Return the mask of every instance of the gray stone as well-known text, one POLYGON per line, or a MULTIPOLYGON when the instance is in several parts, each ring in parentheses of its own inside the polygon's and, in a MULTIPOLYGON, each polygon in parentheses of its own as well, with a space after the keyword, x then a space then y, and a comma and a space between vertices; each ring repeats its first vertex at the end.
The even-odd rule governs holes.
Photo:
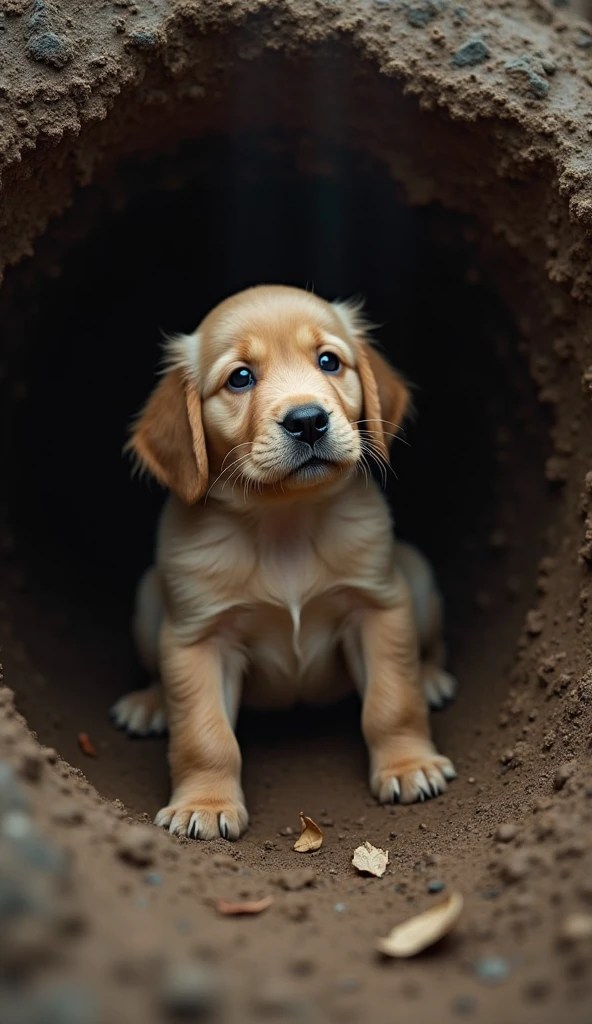
POLYGON ((157 39, 154 33, 146 31, 135 31, 130 34, 129 39, 130 43, 137 49, 145 50, 152 49, 157 43, 157 39))
POLYGON ((488 59, 490 55, 489 47, 482 40, 477 38, 468 41, 459 48, 455 53, 451 61, 452 65, 458 67, 470 67, 478 65, 488 59))
POLYGON ((25 991, 0 994, 0 1019, 3 1024, 95 1024, 97 1017, 95 1005, 89 993, 76 986, 61 985, 47 988, 33 993, 25 991))
POLYGON ((489 983, 498 983, 506 980, 510 973, 511 969, 509 961, 505 958, 492 956, 482 958, 475 964, 475 973, 479 980, 489 983))
POLYGON ((419 2, 406 4, 406 17, 409 24, 416 28, 424 28, 438 13, 438 5, 432 0, 419 0, 419 2))
POLYGON ((0 762, 0 818, 9 811, 26 811, 28 804, 27 797, 22 787, 18 781, 11 766, 6 762, 0 762))
POLYGON ((58 70, 63 69, 71 59, 71 53, 67 44, 53 32, 45 32, 40 35, 33 36, 27 43, 27 55, 33 60, 58 70))
POLYGON ((458 995, 452 1002, 452 1011, 461 1015, 467 1015, 475 1012, 477 1005, 476 999, 470 995, 458 995))
MULTIPOLYGON (((526 80, 534 96, 540 99, 544 98, 548 94, 549 88, 549 83, 538 74, 533 68, 529 57, 525 55, 507 62, 505 66, 506 73, 523 76, 526 80)), ((530 612, 527 617, 526 628, 530 635, 538 635, 541 631, 539 618, 535 619, 537 612, 530 612)))

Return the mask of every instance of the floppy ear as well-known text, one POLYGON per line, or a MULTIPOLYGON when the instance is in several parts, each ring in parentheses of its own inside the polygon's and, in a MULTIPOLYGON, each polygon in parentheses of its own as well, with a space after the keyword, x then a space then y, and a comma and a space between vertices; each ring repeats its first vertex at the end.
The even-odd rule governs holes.
POLYGON ((362 300, 334 301, 332 307, 340 322, 356 345, 357 366, 363 391, 363 414, 366 427, 384 457, 388 459, 389 449, 397 431, 409 409, 411 402, 409 391, 404 381, 382 356, 367 341, 366 334, 372 326, 364 316, 362 300))
POLYGON ((187 504, 195 504, 206 490, 208 475, 208 462, 201 415, 201 401, 195 385, 185 379, 182 369, 175 368, 168 371, 152 394, 134 426, 131 438, 125 449, 133 451, 140 465, 154 476, 160 483, 176 493, 187 504))
POLYGON ((357 349, 358 370, 362 386, 364 411, 364 425, 385 457, 388 458, 389 450, 398 428, 404 419, 410 403, 410 393, 404 381, 379 353, 364 340, 359 339, 357 349))

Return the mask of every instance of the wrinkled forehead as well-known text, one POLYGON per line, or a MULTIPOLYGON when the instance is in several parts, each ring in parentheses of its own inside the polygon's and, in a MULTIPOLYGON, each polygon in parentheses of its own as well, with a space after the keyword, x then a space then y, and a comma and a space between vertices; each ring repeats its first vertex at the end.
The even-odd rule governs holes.
POLYGON ((249 364, 259 364, 271 357, 281 360, 308 353, 331 337, 335 337, 347 343, 347 337, 343 326, 329 304, 309 294, 287 298, 278 295, 254 296, 245 295, 222 304, 206 318, 200 328, 202 369, 206 370, 221 359, 239 360, 249 364))

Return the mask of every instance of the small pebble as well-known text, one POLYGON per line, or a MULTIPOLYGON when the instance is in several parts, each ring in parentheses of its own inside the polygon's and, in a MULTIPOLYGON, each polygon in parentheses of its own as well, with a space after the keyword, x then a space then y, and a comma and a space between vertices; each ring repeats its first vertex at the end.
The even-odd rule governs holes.
POLYGON ((579 48, 586 49, 592 47, 592 36, 588 33, 582 30, 580 30, 578 34, 575 38, 575 43, 579 48))
POLYGON ((496 831, 495 836, 496 840, 500 842, 507 843, 511 842, 516 836, 518 832, 518 827, 512 823, 505 823, 499 825, 496 831))
POLYGON ((143 31, 134 31, 129 35, 129 40, 132 45, 138 49, 143 50, 148 50, 157 45, 156 37, 153 32, 143 31))
POLYGON ((480 980, 489 983, 497 983, 506 980, 510 973, 510 965, 507 959, 500 957, 491 956, 482 958, 475 964, 475 973, 480 980))
POLYGON ((99 1020, 99 1012, 92 991, 75 984, 62 982, 50 984, 46 983, 33 990, 11 989, 8 985, 2 997, 1 1012, 3 1024, 57 1024, 96 1024, 99 1020))
POLYGON ((534 1001, 539 1001, 547 998, 551 990, 548 980, 544 978, 535 978, 525 985, 524 993, 527 999, 534 1001))
POLYGON ((577 767, 577 762, 573 760, 563 764, 556 770, 553 781, 553 787, 556 791, 560 791, 564 787, 566 783, 573 775, 577 767))
POLYGON ((69 800, 65 800, 54 807, 51 814, 52 821, 61 825, 77 825, 83 823, 85 819, 84 811, 73 801, 69 800))
POLYGON ((516 882, 526 877, 529 873, 529 863, 526 854, 522 852, 518 852, 507 858, 502 867, 502 876, 509 882, 516 882))
POLYGON ((0 815, 10 811, 22 811, 26 810, 28 802, 23 788, 16 778, 12 768, 7 762, 0 762, 0 815))
POLYGON ((433 17, 437 17, 438 9, 434 0, 416 0, 416 3, 405 4, 405 10, 407 21, 415 28, 425 28, 433 17))
POLYGON ((427 891, 433 894, 441 892, 445 889, 445 883, 441 881, 435 880, 429 882, 427 886, 427 891))
POLYGON ((561 924, 558 937, 561 943, 567 945, 575 945, 592 940, 592 914, 581 912, 574 912, 566 917, 561 924))
POLYGON ((309 958, 303 957, 294 960, 291 965, 291 970, 295 975, 303 977, 308 976, 313 974, 316 966, 315 961, 309 958))
POLYGON ((502 890, 499 888, 494 887, 489 889, 482 891, 481 895, 482 899, 488 900, 492 900, 497 898, 501 894, 502 890))
POLYGON ((147 873, 144 877, 145 882, 150 885, 154 886, 158 886, 162 884, 163 880, 162 876, 159 872, 153 871, 147 873))
POLYGON ((360 988, 360 982, 358 978, 354 976, 344 976, 336 980, 336 987, 338 991, 346 993, 358 991, 360 988))
POLYGON ((453 1012, 463 1015, 467 1015, 475 1012, 477 1005, 476 999, 472 996, 468 995, 461 995, 454 998, 452 1005, 453 1012))
POLYGON ((255 1019, 282 1019, 306 1021, 310 1020, 312 1016, 312 1008, 302 1002, 296 992, 290 984, 279 978, 270 978, 263 980, 252 1003, 252 1009, 255 1019))
POLYGON ((65 42, 53 32, 45 32, 29 39, 26 47, 28 56, 33 60, 59 70, 64 68, 71 58, 71 51, 65 42))
POLYGON ((149 866, 154 860, 153 852, 155 843, 153 829, 148 826, 136 825, 129 828, 120 835, 117 850, 118 856, 123 860, 135 866, 149 866))
POLYGON ((283 872, 274 879, 275 882, 278 886, 287 891, 298 891, 312 886, 316 883, 317 875, 312 869, 303 868, 305 869, 296 869, 283 872))
POLYGON ((339 902, 335 904, 333 908, 336 913, 341 913, 345 912, 346 908, 346 904, 339 902))
POLYGON ((24 811, 14 810, 6 814, 3 819, 1 831, 3 836, 11 840, 18 841, 25 839, 32 835, 34 830, 31 818, 24 811))
POLYGON ((165 971, 160 986, 160 1001, 164 1009, 170 1016, 190 1020, 202 1019, 213 1013, 220 1001, 220 990, 218 982, 213 973, 198 965, 190 963, 178 963, 169 966, 165 971))
POLYGON ((455 53, 451 61, 452 65, 458 67, 473 67, 487 60, 490 54, 487 46, 481 39, 473 39, 462 45, 455 53))
POLYGON ((44 763, 41 751, 37 746, 31 745, 22 750, 19 763, 19 772, 22 777, 32 782, 37 782, 41 777, 44 763))

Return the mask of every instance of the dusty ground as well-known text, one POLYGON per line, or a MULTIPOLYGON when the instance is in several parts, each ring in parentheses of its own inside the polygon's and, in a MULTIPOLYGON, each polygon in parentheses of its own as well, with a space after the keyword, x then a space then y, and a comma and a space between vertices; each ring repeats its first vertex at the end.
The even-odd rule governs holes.
POLYGON ((589 573, 592 562, 591 342, 589 232, 592 223, 590 61, 592 37, 565 7, 544 2, 406 3, 53 3, 6 0, 0 26, 4 78, 1 103, 3 319, 2 412, 4 434, 0 637, 6 689, 0 689, 0 1009, 3 1022, 146 1022, 168 1017, 377 1021, 589 1021, 592 1010, 592 690, 589 573), (221 293, 273 275, 329 293, 364 290, 392 357, 419 383, 419 419, 390 495, 402 530, 422 542, 437 563, 447 599, 452 665, 462 684, 458 703, 434 719, 435 737, 459 768, 459 780, 438 800, 415 808, 378 808, 368 795, 355 703, 321 716, 244 717, 240 727, 252 828, 239 844, 198 844, 161 834, 147 823, 166 795, 165 744, 129 740, 113 730, 105 714, 113 699, 137 681, 126 625, 134 578, 148 554, 157 498, 130 484, 119 454, 125 423, 149 387, 160 327, 188 329, 221 293), (373 951, 376 938, 455 888, 467 899, 460 926, 444 943, 412 962, 385 962, 373 951), (390 867, 382 880, 361 878, 351 866, 352 851, 363 839, 390 850, 390 867), (315 855, 292 851, 300 809, 322 824, 326 841, 315 855), (268 896, 275 902, 257 918, 223 918, 214 901, 268 896), (99 756, 86 758, 77 745, 78 733, 88 731, 99 756), (122 372, 110 373, 115 350, 122 372))

